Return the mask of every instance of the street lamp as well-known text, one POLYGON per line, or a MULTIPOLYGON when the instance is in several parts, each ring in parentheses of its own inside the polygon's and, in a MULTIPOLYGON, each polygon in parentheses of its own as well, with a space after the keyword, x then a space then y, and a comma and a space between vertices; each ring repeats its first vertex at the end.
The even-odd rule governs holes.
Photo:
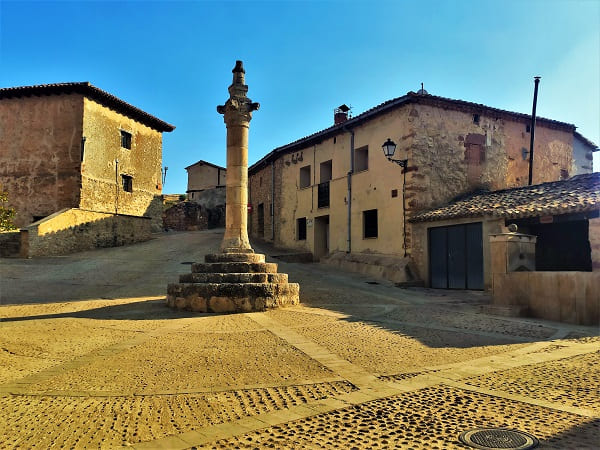
POLYGON ((395 163, 402 167, 403 169, 402 200, 403 228, 403 241, 404 257, 407 257, 407 247, 406 224, 405 190, 406 182, 407 159, 392 159, 396 149, 396 144, 388 137, 385 143, 381 146, 385 157, 391 162, 395 163))
POLYGON ((395 163, 406 169, 407 165, 407 159, 402 160, 398 159, 394 159, 392 158, 395 152, 396 148, 396 144, 389 138, 387 138, 386 142, 382 145, 382 149, 386 158, 390 161, 395 163))

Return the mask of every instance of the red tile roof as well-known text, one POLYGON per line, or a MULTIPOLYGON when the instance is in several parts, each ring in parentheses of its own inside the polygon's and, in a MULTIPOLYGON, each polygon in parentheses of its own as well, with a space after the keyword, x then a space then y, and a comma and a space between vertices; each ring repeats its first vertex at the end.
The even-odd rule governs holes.
POLYGON ((199 160, 199 161, 189 166, 185 167, 185 171, 186 170, 197 165, 204 165, 219 169, 224 171, 228 170, 226 168, 219 166, 209 162, 203 160, 199 160))
POLYGON ((80 94, 116 111, 134 119, 158 131, 165 132, 173 131, 175 127, 108 93, 94 86, 88 82, 71 82, 67 83, 62 83, 38 85, 4 88, 0 88, 0 99, 47 95, 75 94, 80 94))
POLYGON ((600 210, 600 172, 575 176, 570 179, 508 189, 472 194, 443 206, 414 215, 409 221, 413 222, 431 221, 480 216, 491 216, 507 218, 520 218, 573 213, 600 210))
MULTIPOLYGON (((441 108, 462 111, 470 113, 483 114, 490 116, 507 118, 528 124, 531 120, 531 115, 491 107, 481 104, 426 94, 421 94, 410 91, 405 95, 384 102, 342 123, 330 127, 307 136, 275 149, 248 168, 251 173, 272 160, 277 159, 280 155, 290 153, 320 142, 339 134, 344 130, 348 130, 373 118, 407 104, 414 103, 424 104, 441 108)), ((536 123, 552 128, 562 129, 571 132, 575 132, 575 125, 537 116, 536 123)))

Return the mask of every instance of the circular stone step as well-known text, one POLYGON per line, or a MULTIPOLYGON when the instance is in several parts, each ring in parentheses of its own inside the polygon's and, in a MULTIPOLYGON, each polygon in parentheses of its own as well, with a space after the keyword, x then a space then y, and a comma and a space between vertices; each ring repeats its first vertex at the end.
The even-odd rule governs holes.
POLYGON ((299 285, 295 283, 210 283, 202 284, 180 283, 168 284, 167 305, 178 309, 202 312, 225 313, 240 312, 263 311, 274 308, 299 304, 299 285))
POLYGON ((218 253, 214 254, 209 254, 205 255, 205 263, 230 262, 240 262, 261 263, 265 262, 265 254, 247 253, 218 253))
POLYGON ((180 283, 288 283, 288 275, 283 273, 191 273, 180 275, 179 279, 180 283))
POLYGON ((217 263, 197 263, 193 264, 191 269, 192 273, 273 273, 277 272, 277 263, 269 263, 231 262, 219 262, 217 263))

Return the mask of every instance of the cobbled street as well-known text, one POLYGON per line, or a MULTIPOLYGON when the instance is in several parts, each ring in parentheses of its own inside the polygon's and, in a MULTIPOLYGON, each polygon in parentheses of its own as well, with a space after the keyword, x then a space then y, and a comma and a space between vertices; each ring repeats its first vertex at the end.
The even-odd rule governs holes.
POLYGON ((400 288, 389 283, 317 264, 283 263, 272 249, 255 244, 255 251, 263 253, 295 282, 300 282, 300 306, 260 313, 224 315, 179 312, 165 306, 166 287, 220 245, 222 229, 195 232, 158 234, 149 242, 125 247, 97 250, 63 257, 30 259, 0 259, 0 448, 280 448, 383 448, 444 449, 469 448, 458 440, 461 433, 474 428, 503 428, 527 432, 540 440, 540 448, 595 449, 600 442, 600 342, 597 329, 532 319, 509 318, 486 313, 489 296, 482 292, 400 288))

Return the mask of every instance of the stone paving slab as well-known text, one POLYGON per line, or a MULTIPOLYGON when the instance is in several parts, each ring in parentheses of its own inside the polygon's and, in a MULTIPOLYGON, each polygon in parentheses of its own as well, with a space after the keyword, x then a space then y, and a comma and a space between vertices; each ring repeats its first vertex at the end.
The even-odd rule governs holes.
MULTIPOLYGON (((600 438, 596 397, 598 382, 598 329, 527 319, 495 317, 482 312, 486 294, 397 288, 353 274, 346 274, 315 264, 280 264, 292 281, 301 281, 304 305, 265 313, 233 315, 191 314, 164 307, 165 278, 170 281, 190 267, 181 263, 201 260, 186 253, 187 247, 202 255, 197 246, 219 241, 215 233, 184 234, 185 245, 172 248, 174 236, 169 236, 167 249, 153 249, 161 238, 141 246, 141 253, 125 248, 100 250, 70 260, 50 260, 17 262, 6 273, 25 284, 8 286, 9 295, 20 292, 25 302, 35 300, 46 293, 39 286, 29 290, 27 271, 34 267, 48 286, 64 286, 65 296, 78 301, 23 305, 0 305, 0 404, 0 448, 115 448, 119 447, 160 448, 300 448, 462 448, 457 434, 472 426, 504 426, 534 433, 546 448, 593 448, 600 438), (128 275, 137 274, 127 285, 95 288, 94 274, 102 272, 103 283, 109 281, 115 270, 113 252, 128 265, 128 275), (69 269, 86 289, 69 292, 66 280, 55 280, 69 269), (156 257, 148 264, 147 255, 161 255, 169 274, 158 274, 156 257), (127 291, 132 298, 117 297, 127 291), (155 290, 164 297, 147 294, 155 290)), ((126 281, 121 273, 114 275, 119 284, 126 281)))
POLYGON ((227 449, 232 448, 404 448, 427 449, 468 448, 457 439, 462 431, 480 427, 497 427, 522 430, 534 434, 541 442, 543 448, 559 448, 595 449, 600 437, 600 420, 593 420, 577 415, 454 388, 441 386, 371 401, 271 427, 195 446, 201 448, 227 449))

